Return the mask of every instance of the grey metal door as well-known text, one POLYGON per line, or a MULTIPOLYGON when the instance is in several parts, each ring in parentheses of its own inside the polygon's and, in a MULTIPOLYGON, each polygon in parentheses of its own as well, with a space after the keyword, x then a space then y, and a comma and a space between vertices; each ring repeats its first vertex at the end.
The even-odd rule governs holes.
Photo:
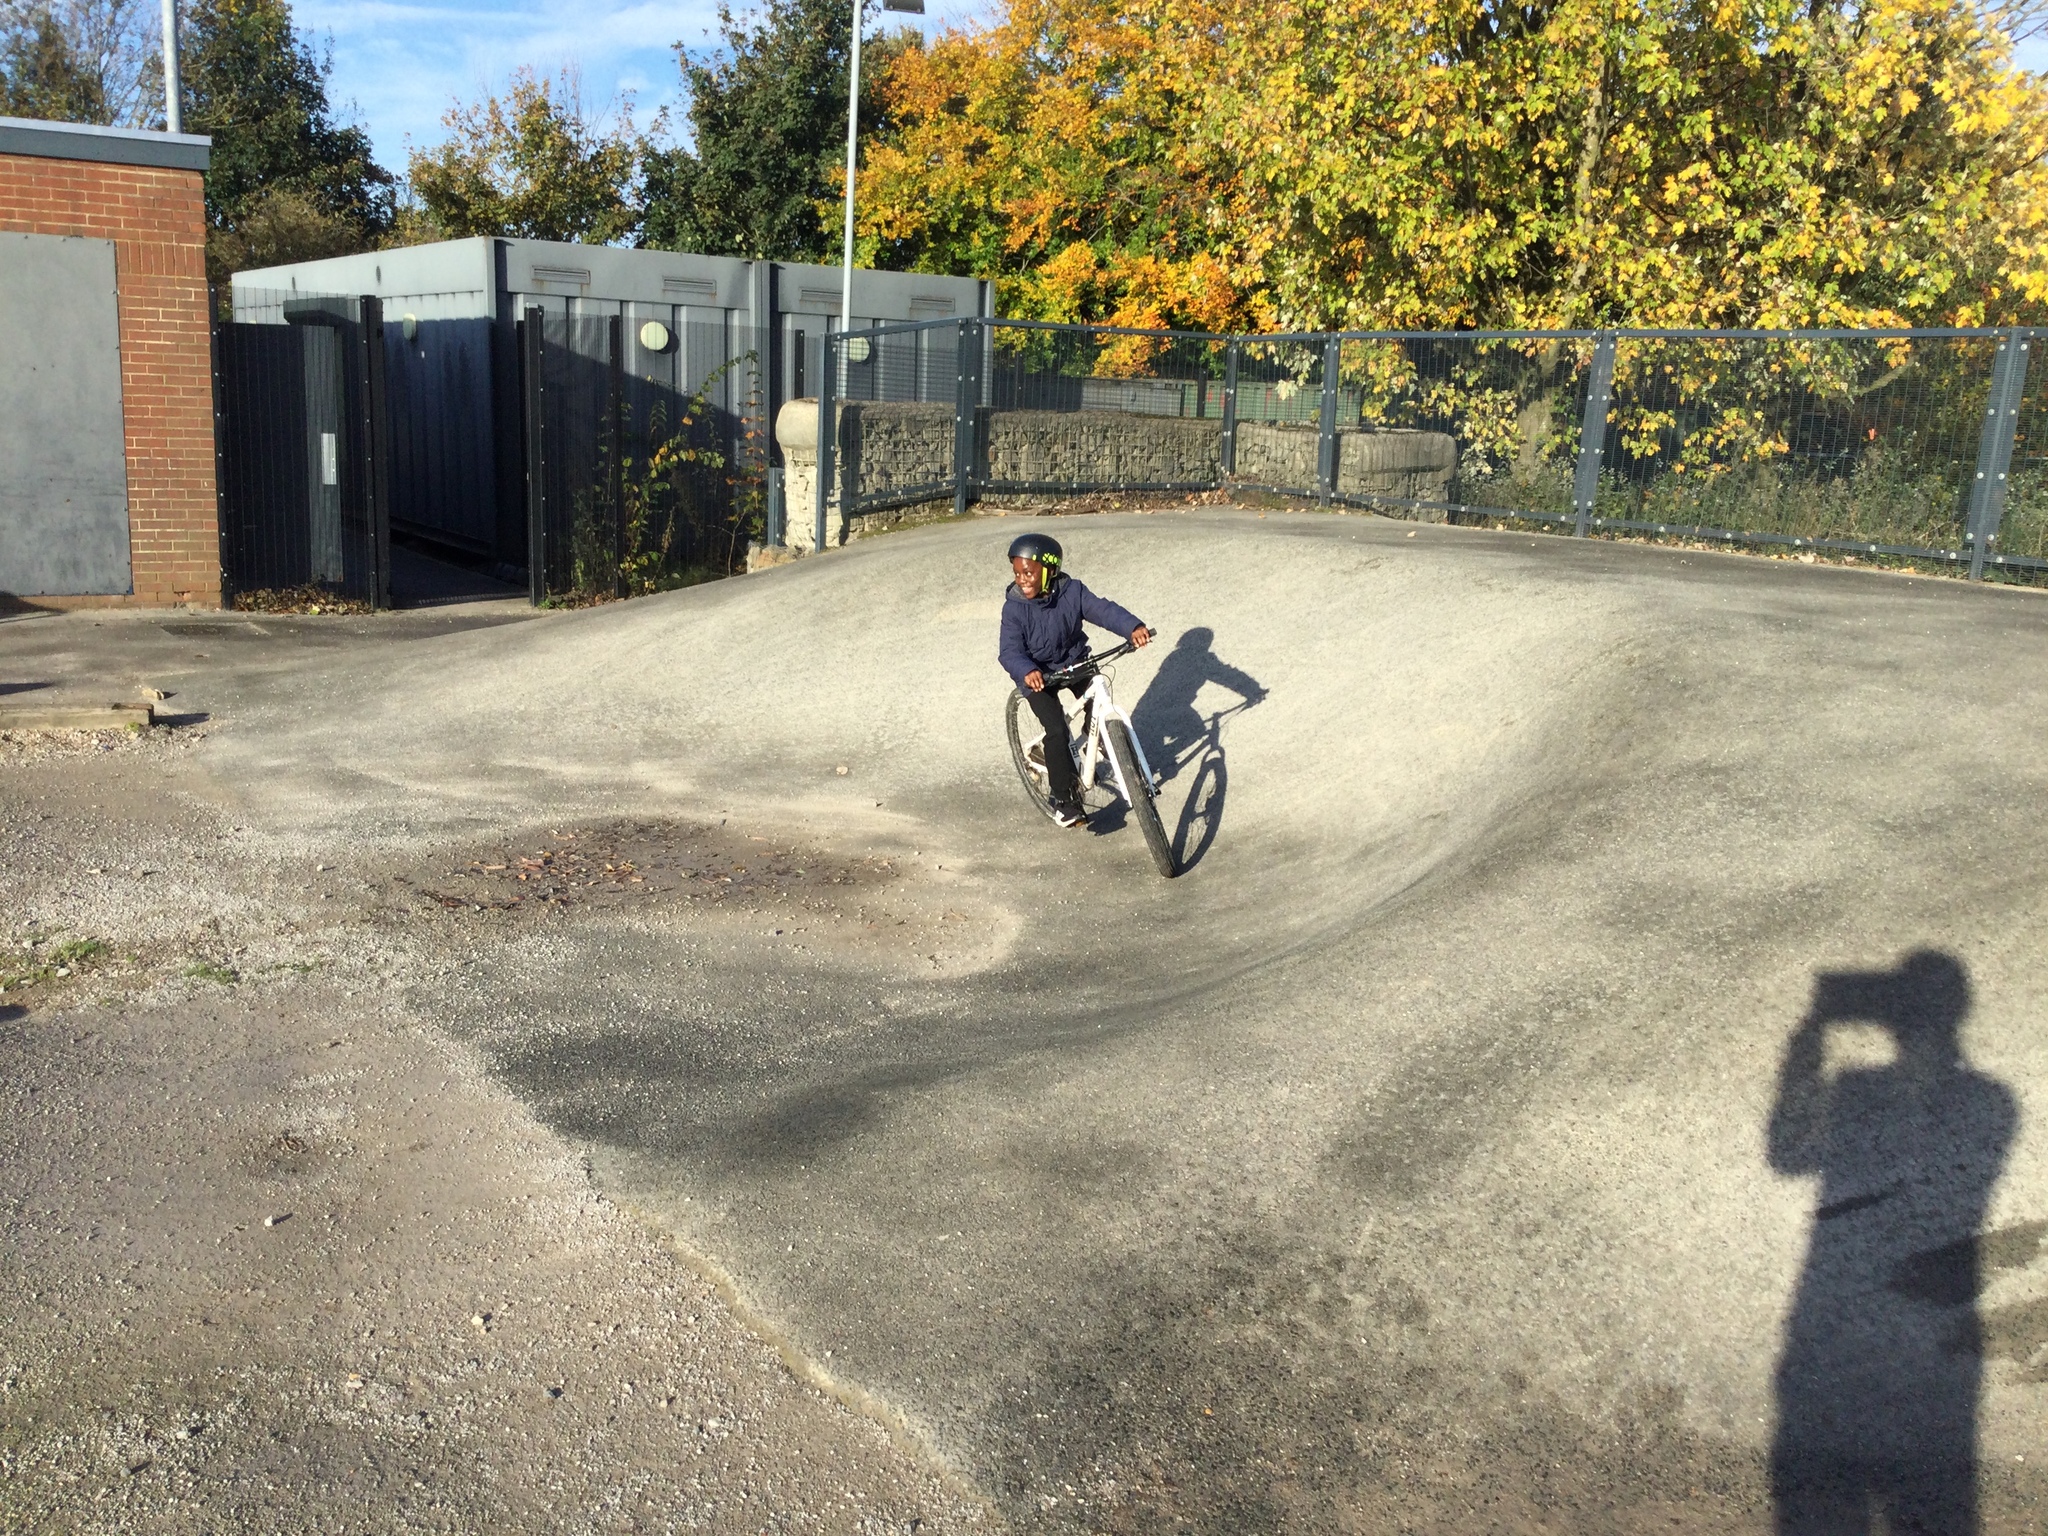
POLYGON ((0 590, 20 595, 108 595, 132 592, 129 524, 114 247, 106 240, 0 232, 0 492, 0 590))

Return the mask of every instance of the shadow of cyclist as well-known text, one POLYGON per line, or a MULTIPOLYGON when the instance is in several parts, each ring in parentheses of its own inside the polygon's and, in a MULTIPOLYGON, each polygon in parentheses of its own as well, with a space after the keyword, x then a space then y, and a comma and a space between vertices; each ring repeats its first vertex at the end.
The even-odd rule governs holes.
POLYGON ((1859 1536, 1878 1530, 1968 1536, 1977 1532, 1977 1406, 1982 1368, 1977 1300, 1984 1280, 1979 1227, 2017 1125, 2016 1101, 2005 1085, 1972 1069, 1961 1053, 1959 1030, 1972 1002, 1967 973, 1951 955, 1922 950, 1889 971, 1832 973, 1817 976, 1812 1005, 1787 1046, 1768 1134, 1770 1165, 1784 1175, 1819 1175, 1820 1186, 1804 1270, 1786 1327, 1776 1379, 1778 1422, 1770 1463, 1777 1530, 1788 1536, 1859 1536), (1861 1026, 1863 1044, 1893 1057, 1827 1070, 1829 1030, 1861 1026))
POLYGON ((1176 858, 1183 871, 1194 867, 1213 844, 1219 828, 1229 779, 1220 730, 1226 716, 1261 703, 1268 694, 1257 680, 1213 654, 1213 630, 1198 626, 1183 632, 1131 713, 1133 722, 1162 784, 1175 778, 1190 762, 1199 765, 1173 837, 1176 858), (1206 718, 1195 705, 1202 687, 1213 682, 1238 694, 1239 702, 1206 718))

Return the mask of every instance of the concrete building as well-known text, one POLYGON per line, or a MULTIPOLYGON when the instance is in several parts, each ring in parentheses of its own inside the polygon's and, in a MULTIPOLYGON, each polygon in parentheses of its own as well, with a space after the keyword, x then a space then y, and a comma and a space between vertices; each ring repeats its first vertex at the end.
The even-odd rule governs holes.
MULTIPOLYGON (((525 562, 528 538, 517 325, 535 309, 574 351, 603 348, 603 327, 552 324, 621 318, 628 385, 641 399, 688 396, 705 386, 733 463, 779 457, 770 427, 781 404, 814 389, 823 333, 838 326, 841 269, 676 253, 512 239, 476 238, 244 272, 231 280, 236 320, 283 322, 292 303, 323 295, 375 295, 383 300, 392 440, 391 511, 393 529, 518 566, 525 562)), ((856 271, 854 326, 990 314, 990 286, 974 279, 856 271)))
POLYGON ((203 188, 210 141, 202 137, 0 118, 0 553, 0 592, 60 605, 219 604, 221 591, 203 188))

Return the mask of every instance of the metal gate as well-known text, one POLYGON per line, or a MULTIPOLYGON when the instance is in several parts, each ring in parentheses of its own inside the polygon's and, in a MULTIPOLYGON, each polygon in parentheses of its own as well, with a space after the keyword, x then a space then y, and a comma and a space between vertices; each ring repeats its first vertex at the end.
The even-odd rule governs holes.
POLYGON ((230 592, 319 588, 378 607, 389 606, 388 460, 381 303, 377 298, 308 297, 285 302, 280 324, 228 322, 216 329, 216 397, 223 573, 230 592))

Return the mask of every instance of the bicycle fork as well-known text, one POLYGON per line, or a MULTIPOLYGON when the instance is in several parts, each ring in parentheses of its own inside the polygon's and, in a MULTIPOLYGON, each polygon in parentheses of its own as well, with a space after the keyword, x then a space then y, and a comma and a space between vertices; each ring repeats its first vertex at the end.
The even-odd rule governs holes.
POLYGON ((1156 798, 1159 780, 1150 765, 1130 716, 1113 702, 1095 696, 1092 686, 1087 700, 1088 716, 1087 745, 1083 775, 1084 781, 1092 782, 1092 776, 1101 757, 1106 756, 1115 782, 1127 805, 1135 807, 1137 802, 1132 785, 1126 783, 1115 753, 1107 751, 1107 716, 1120 721, 1124 726, 1147 794, 1156 798))

